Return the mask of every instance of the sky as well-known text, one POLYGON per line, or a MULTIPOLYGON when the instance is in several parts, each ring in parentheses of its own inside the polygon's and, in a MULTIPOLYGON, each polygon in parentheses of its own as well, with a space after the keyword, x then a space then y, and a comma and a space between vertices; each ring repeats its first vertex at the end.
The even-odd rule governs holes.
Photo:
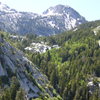
POLYGON ((77 11, 89 21, 98 20, 100 19, 100 0, 0 0, 0 2, 1 2, 8 5, 10 8, 13 8, 19 11, 27 11, 36 13, 40 14, 47 9, 52 6, 58 5, 59 4, 68 5, 73 8, 77 11))

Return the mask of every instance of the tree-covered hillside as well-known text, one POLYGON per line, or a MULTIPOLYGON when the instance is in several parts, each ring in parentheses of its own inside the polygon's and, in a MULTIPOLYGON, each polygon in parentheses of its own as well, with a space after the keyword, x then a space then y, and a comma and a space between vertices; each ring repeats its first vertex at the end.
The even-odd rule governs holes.
MULTIPOLYGON (((12 36, 8 34, 4 34, 5 39, 11 43, 12 45, 21 50, 25 53, 34 64, 36 64, 40 71, 46 75, 50 81, 50 83, 62 97, 63 99, 64 100, 100 100, 100 21, 93 21, 95 22, 91 22, 84 24, 83 24, 76 28, 72 30, 62 33, 61 34, 47 37, 39 37, 35 35, 27 35, 24 37, 20 37, 20 36, 15 39, 14 36, 10 37, 12 36), (47 52, 41 54, 37 52, 27 51, 25 51, 25 47, 29 46, 32 43, 37 42, 37 43, 42 41, 48 43, 48 45, 52 46, 53 45, 59 45, 60 48, 52 48, 51 50, 47 50, 47 52)), ((58 98, 51 98, 51 100, 55 100, 58 98)), ((18 91, 21 92, 22 90, 18 91)), ((41 100, 43 98, 39 99, 41 100)))
POLYGON ((18 46, 18 43, 22 41, 25 37, 17 36, 12 36, 6 33, 2 32, 0 32, 0 100, 33 100, 39 98, 37 99, 44 100, 49 100, 47 99, 54 100, 62 100, 61 98, 52 86, 48 80, 48 78, 42 73, 41 72, 31 61, 27 59, 27 58, 24 54, 24 53, 19 50, 18 49, 18 48, 15 48, 11 45, 14 45, 16 47, 18 46), (13 43, 13 40, 17 41, 15 42, 17 43, 13 43), (16 40, 17 39, 19 40, 16 40))
POLYGON ((64 100, 100 100, 100 76, 100 25, 100 21, 94 21, 96 22, 92 22, 84 24, 80 26, 79 27, 67 32, 65 32, 61 34, 49 37, 46 37, 44 40, 50 44, 58 44, 61 46, 60 49, 55 49, 49 50, 45 53, 41 54, 37 53, 29 53, 30 58, 38 67, 41 71, 47 75, 51 83, 57 91, 62 96, 64 100))

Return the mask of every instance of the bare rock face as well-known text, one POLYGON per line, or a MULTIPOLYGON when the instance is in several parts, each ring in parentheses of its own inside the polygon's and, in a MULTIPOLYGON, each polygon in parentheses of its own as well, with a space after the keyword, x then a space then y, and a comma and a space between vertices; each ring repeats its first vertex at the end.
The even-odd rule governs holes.
POLYGON ((74 28, 79 25, 86 22, 85 18, 83 17, 76 11, 72 8, 68 6, 63 5, 59 5, 52 7, 51 7, 45 11, 44 11, 42 15, 36 14, 37 13, 23 12, 19 12, 13 9, 12 9, 6 5, 5 5, 1 3, 0 4, 0 28, 5 31, 7 32, 14 33, 20 33, 18 34, 24 35, 28 33, 28 34, 32 34, 34 33, 38 35, 47 35, 45 36, 57 34, 65 31, 74 28))
MULTIPOLYGON (((2 77, 2 76, 7 78, 8 79, 8 83, 10 84, 11 78, 15 75, 18 80, 20 84, 21 88, 23 88, 24 89, 26 93, 28 98, 33 98, 38 97, 41 93, 41 95, 45 95, 45 93, 48 93, 50 97, 53 97, 53 93, 52 92, 53 89, 52 86, 50 90, 48 87, 49 82, 47 78, 47 77, 42 74, 37 67, 34 67, 36 66, 32 64, 32 62, 27 59, 21 51, 19 51, 13 47, 8 43, 0 36, 0 77, 2 77)), ((4 83, 4 85, 8 85, 6 84, 4 83)))

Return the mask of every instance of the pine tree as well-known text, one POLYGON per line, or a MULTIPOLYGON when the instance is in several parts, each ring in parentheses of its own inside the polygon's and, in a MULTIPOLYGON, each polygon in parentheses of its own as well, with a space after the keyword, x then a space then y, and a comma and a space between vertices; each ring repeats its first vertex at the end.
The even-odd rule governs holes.
POLYGON ((21 90, 17 91, 16 98, 15 100, 27 100, 25 97, 25 93, 23 89, 19 89, 21 90))
POLYGON ((57 73, 56 69, 54 69, 51 74, 51 75, 50 79, 51 83, 55 89, 57 88, 58 80, 57 73))
POLYGON ((20 86, 18 81, 15 76, 14 78, 13 76, 11 86, 11 96, 12 100, 15 100, 16 94, 19 89, 20 86))

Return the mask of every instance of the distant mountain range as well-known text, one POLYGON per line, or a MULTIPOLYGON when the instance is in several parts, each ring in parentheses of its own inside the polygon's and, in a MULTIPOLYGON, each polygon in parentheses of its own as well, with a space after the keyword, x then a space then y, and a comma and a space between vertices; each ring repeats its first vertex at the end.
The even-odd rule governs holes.
POLYGON ((12 9, 6 5, 1 3, 0 4, 0 29, 7 32, 21 34, 21 35, 30 34, 34 34, 32 33, 39 35, 43 35, 47 36, 57 34, 65 31, 74 28, 79 25, 86 22, 85 18, 83 17, 76 11, 72 8, 68 6, 63 5, 59 5, 52 7, 51 7, 45 11, 44 11, 42 15, 36 14, 37 13, 27 12, 19 12, 14 9, 12 9))

